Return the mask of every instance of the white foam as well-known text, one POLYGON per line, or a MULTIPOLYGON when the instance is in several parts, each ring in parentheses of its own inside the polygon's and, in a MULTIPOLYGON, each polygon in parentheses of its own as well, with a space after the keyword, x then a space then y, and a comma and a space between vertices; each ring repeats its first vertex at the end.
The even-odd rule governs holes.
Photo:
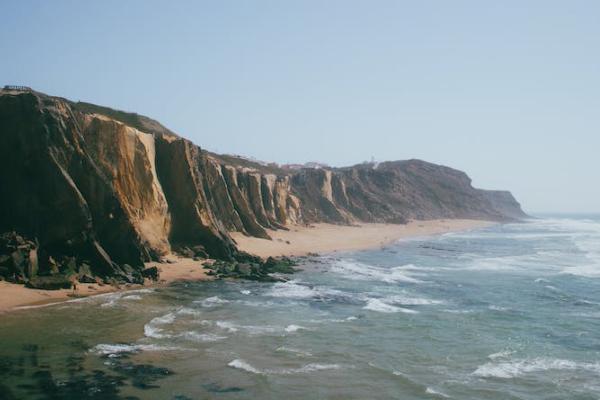
POLYGON ((199 303, 204 307, 208 308, 217 306, 223 304, 229 303, 229 301, 221 298, 217 296, 213 296, 202 300, 197 300, 193 302, 195 303, 199 303))
POLYGON ((274 284, 272 288, 267 294, 269 296, 282 298, 305 299, 314 297, 318 295, 318 291, 310 287, 303 285, 299 284, 298 281, 292 280, 287 282, 279 282, 274 284))
POLYGON ((506 350, 504 351, 503 351, 495 353, 488 355, 488 358, 492 360, 502 359, 507 358, 511 355, 515 353, 514 351, 506 350))
POLYGON ((115 355, 123 353, 136 353, 142 351, 164 351, 183 350, 178 347, 166 346, 162 346, 151 344, 98 344, 93 348, 89 351, 102 355, 115 355))
POLYGON ((262 372, 251 365, 245 361, 241 359, 235 359, 228 363, 228 366, 239 369, 256 374, 262 374, 262 372))
POLYGON ((418 313, 418 311, 404 308, 391 305, 384 302, 379 299, 369 299, 363 309, 384 313, 393 313, 400 312, 414 314, 418 313))
POLYGON ((250 295, 251 293, 251 291, 249 290, 241 290, 240 293, 246 295, 250 295))
POLYGON ((66 302, 91 302, 104 301, 100 306, 105 308, 108 307, 113 307, 119 304, 119 300, 142 300, 140 294, 145 294, 154 292, 154 289, 150 289, 144 288, 145 289, 127 290, 129 291, 117 292, 105 293, 83 298, 70 300, 66 302))
POLYGON ((437 391, 430 387, 427 387, 425 391, 428 394, 445 398, 448 398, 449 396, 439 391, 437 391))
POLYGON ((188 331, 190 332, 185 332, 177 336, 179 336, 189 340, 199 342, 214 342, 223 340, 228 338, 225 336, 221 336, 209 333, 200 333, 193 331, 188 331))
POLYGON ((302 326, 291 324, 292 325, 288 325, 285 329, 286 332, 290 332, 291 333, 296 332, 299 330, 304 330, 308 329, 302 326))
POLYGON ((368 264, 361 263, 348 259, 339 260, 333 264, 331 271, 343 275, 345 278, 353 280, 372 280, 390 283, 396 283, 400 282, 411 283, 423 283, 423 281, 410 276, 411 274, 404 266, 389 268, 376 267, 368 264))
POLYGON ((590 278, 596 278, 600 277, 600 264, 589 264, 587 265, 582 265, 564 268, 560 273, 585 277, 590 278))
POLYGON ((317 371, 341 369, 341 366, 337 364, 325 364, 313 363, 307 364, 299 368, 279 369, 268 369, 262 370, 255 367, 242 359, 233 359, 228 365, 228 366, 239 369, 256 374, 279 375, 285 375, 301 373, 308 373, 317 371))
POLYGON ((159 326, 171 323, 175 321, 175 314, 171 312, 161 316, 153 318, 150 322, 144 325, 144 334, 146 337, 157 338, 167 338, 172 336, 164 333, 163 335, 163 329, 159 327, 159 326))
POLYGON ((196 309, 185 307, 183 307, 177 311, 177 314, 186 315, 190 315, 197 316, 202 314, 202 311, 196 309))
POLYGON ((124 300, 141 300, 142 298, 141 296, 137 295, 128 295, 130 296, 125 296, 121 298, 124 300))
POLYGON ((600 365, 598 362, 594 363, 578 362, 561 359, 538 358, 532 359, 524 359, 518 360, 487 363, 478 367, 473 373, 475 376, 487 378, 498 378, 507 379, 516 377, 530 373, 550 371, 550 370, 565 371, 587 371, 596 374, 600 374, 600 365))
POLYGON ((420 297, 414 297, 406 295, 394 295, 385 298, 385 302, 387 303, 405 305, 434 305, 445 304, 444 301, 426 298, 420 297))
MULTIPOLYGON (((243 331, 251 335, 259 335, 272 333, 283 332, 284 328, 275 326, 263 325, 264 326, 250 325, 243 325, 234 323, 230 321, 221 321, 217 320, 219 321, 214 321, 214 325, 228 332, 233 333, 240 331, 243 331)), ((207 324, 212 324, 212 321, 207 321, 207 324)))
POLYGON ((281 352, 287 352, 299 355, 299 356, 303 356, 308 357, 312 356, 312 353, 298 349, 284 346, 281 346, 276 349, 276 351, 281 352))

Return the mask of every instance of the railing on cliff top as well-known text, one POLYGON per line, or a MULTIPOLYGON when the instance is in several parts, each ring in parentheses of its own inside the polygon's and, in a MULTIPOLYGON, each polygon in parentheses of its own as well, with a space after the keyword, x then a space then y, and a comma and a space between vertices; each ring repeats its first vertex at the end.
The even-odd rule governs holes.
POLYGON ((32 91, 32 89, 31 88, 26 86, 12 85, 5 85, 3 89, 6 90, 26 91, 32 91))

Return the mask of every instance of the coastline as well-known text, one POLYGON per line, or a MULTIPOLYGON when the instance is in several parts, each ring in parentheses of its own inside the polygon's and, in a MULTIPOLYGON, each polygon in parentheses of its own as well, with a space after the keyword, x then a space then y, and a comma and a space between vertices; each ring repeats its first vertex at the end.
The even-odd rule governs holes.
POLYGON ((163 286, 179 281, 204 281, 213 279, 202 266, 203 261, 196 261, 190 258, 185 258, 174 255, 169 255, 164 258, 169 262, 163 263, 149 262, 146 266, 157 266, 161 272, 159 281, 146 280, 146 284, 126 284, 115 286, 107 284, 106 285, 78 283, 76 293, 71 289, 49 290, 43 290, 27 288, 24 285, 0 281, 0 315, 3 313, 31 308, 47 306, 82 297, 86 297, 108 293, 163 286))
MULTIPOLYGON (((246 236, 238 232, 230 232, 240 249, 264 258, 271 256, 302 256, 311 253, 334 253, 340 251, 354 251, 380 247, 398 240, 481 228, 495 224, 491 221, 459 219, 438 219, 440 220, 412 221, 406 224, 360 224, 349 226, 319 223, 308 226, 295 226, 288 230, 268 231, 273 240, 269 240, 246 236)), ((159 282, 148 281, 146 285, 129 284, 117 286, 93 284, 79 284, 75 294, 72 289, 50 290, 29 289, 23 285, 0 281, 0 314, 7 312, 52 305, 76 298, 129 290, 167 285, 177 281, 203 281, 212 279, 201 266, 203 262, 169 254, 167 263, 149 262, 146 266, 157 266, 161 270, 159 282)))
POLYGON ((404 224, 390 224, 366 223, 349 226, 320 223, 307 226, 294 226, 289 231, 281 230, 268 230, 272 240, 246 236, 238 232, 231 232, 232 236, 238 245, 239 249, 261 257, 278 256, 304 256, 310 253, 333 253, 343 251, 353 251, 370 249, 380 247, 402 239, 436 235, 451 232, 455 232, 486 227, 497 223, 483 220, 459 219, 437 219, 433 220, 414 220, 404 224))

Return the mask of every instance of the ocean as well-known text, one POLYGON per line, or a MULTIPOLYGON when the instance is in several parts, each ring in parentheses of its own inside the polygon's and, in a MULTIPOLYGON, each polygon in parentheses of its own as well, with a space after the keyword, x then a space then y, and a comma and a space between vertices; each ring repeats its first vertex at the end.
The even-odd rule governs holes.
POLYGON ((237 281, 191 282, 80 299, 56 305, 0 315, 0 399, 468 399, 600 399, 600 216, 555 215, 465 232, 405 240, 374 250, 324 255, 307 260, 288 283, 262 283, 237 281))

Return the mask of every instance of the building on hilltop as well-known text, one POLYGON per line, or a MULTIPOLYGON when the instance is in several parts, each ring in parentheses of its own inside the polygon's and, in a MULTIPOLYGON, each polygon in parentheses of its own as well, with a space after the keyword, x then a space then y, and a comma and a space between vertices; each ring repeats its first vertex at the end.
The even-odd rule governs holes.
POLYGON ((5 85, 3 89, 5 90, 22 91, 32 91, 32 89, 31 88, 27 86, 11 85, 5 85))

